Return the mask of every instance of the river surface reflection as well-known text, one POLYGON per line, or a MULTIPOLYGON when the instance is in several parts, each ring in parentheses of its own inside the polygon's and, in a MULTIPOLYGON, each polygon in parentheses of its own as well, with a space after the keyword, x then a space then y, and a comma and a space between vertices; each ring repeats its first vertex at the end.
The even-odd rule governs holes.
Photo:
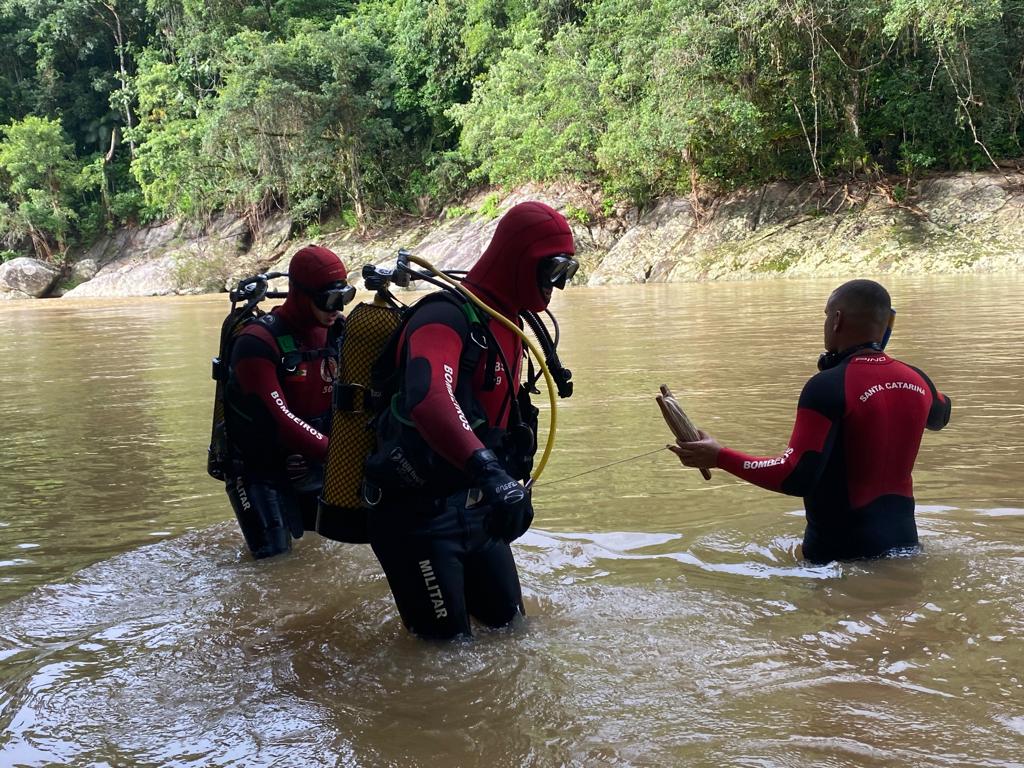
POLYGON ((899 314, 890 352, 923 368, 954 401, 951 427, 925 436, 914 479, 924 554, 911 558, 810 567, 797 558, 803 520, 798 499, 769 494, 716 471, 709 483, 662 449, 669 436, 653 399, 660 383, 670 384, 693 419, 725 443, 760 454, 780 451, 789 436, 797 397, 820 351, 823 302, 836 281, 807 280, 575 289, 556 296, 564 362, 575 372, 576 396, 559 404, 557 446, 536 492, 537 526, 515 545, 530 619, 512 632, 481 633, 473 641, 438 647, 407 637, 370 549, 306 536, 287 557, 259 564, 248 559, 221 488, 204 474, 210 410, 209 360, 227 303, 225 297, 0 304, 2 453, 0 459, 0 766, 523 766, 892 766, 1024 766, 1024 365, 1015 345, 1024 280, 1009 275, 886 279, 899 314))

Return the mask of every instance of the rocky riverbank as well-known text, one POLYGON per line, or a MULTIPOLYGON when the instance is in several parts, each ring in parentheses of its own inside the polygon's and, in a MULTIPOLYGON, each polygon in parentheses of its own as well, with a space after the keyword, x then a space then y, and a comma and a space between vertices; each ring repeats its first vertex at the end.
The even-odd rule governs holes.
POLYGON ((246 274, 285 267, 293 250, 312 240, 334 249, 355 272, 362 263, 390 261, 402 246, 446 269, 468 269, 485 246, 503 210, 525 199, 541 199, 564 212, 574 228, 582 266, 575 282, 591 285, 633 283, 897 273, 1010 272, 1024 269, 1024 171, 940 174, 916 183, 911 190, 892 184, 801 184, 780 182, 741 191, 710 201, 665 198, 648 210, 599 211, 585 190, 524 187, 504 197, 483 194, 437 220, 410 220, 361 237, 350 231, 329 232, 315 238, 295 234, 292 221, 282 213, 257 221, 223 215, 203 225, 170 223, 120 230, 73 254, 64 269, 22 257, 0 265, 0 298, 142 296, 217 292, 246 274))

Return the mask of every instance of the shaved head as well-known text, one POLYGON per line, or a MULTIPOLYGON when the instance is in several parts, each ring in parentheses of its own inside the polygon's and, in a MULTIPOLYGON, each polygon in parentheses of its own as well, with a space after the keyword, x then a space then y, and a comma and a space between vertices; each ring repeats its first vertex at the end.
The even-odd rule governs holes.
POLYGON ((825 311, 824 343, 828 352, 837 352, 857 345, 882 341, 889 323, 891 310, 891 300, 888 291, 880 284, 871 280, 857 279, 846 282, 834 290, 827 300, 825 311))
POLYGON ((847 281, 832 292, 829 301, 830 308, 841 310, 849 322, 867 332, 883 331, 888 324, 891 307, 891 299, 887 290, 875 281, 863 279, 847 281))

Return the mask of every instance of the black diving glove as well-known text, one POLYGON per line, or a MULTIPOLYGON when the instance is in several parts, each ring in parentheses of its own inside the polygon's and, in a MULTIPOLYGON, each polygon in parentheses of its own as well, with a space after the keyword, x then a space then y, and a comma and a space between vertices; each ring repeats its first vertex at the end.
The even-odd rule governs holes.
POLYGON ((291 454, 286 457, 285 464, 285 470, 289 480, 294 484, 300 484, 306 480, 309 473, 309 466, 304 457, 300 454, 291 454))
POLYGON ((531 524, 534 516, 531 492, 508 474, 492 450, 486 449, 479 449, 472 455, 467 463, 467 470, 490 508, 485 524, 486 530, 492 535, 510 543, 524 534, 531 524))
POLYGON ((323 480, 322 464, 311 464, 302 454, 292 454, 286 457, 285 466, 285 472, 293 491, 302 494, 319 493, 322 488, 323 480))

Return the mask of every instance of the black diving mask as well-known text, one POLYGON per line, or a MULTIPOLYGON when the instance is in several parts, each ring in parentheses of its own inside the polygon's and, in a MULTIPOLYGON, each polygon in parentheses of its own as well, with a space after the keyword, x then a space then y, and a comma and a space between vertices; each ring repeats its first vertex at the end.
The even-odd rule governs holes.
POLYGON ((541 260, 538 267, 538 279, 541 286, 549 285, 563 290, 565 285, 576 273, 580 264, 569 254, 557 254, 541 260))
POLYGON ((343 282, 336 282, 316 291, 312 291, 300 286, 304 293, 310 296, 315 307, 320 310, 326 312, 340 311, 343 307, 354 299, 356 292, 355 287, 343 282))

